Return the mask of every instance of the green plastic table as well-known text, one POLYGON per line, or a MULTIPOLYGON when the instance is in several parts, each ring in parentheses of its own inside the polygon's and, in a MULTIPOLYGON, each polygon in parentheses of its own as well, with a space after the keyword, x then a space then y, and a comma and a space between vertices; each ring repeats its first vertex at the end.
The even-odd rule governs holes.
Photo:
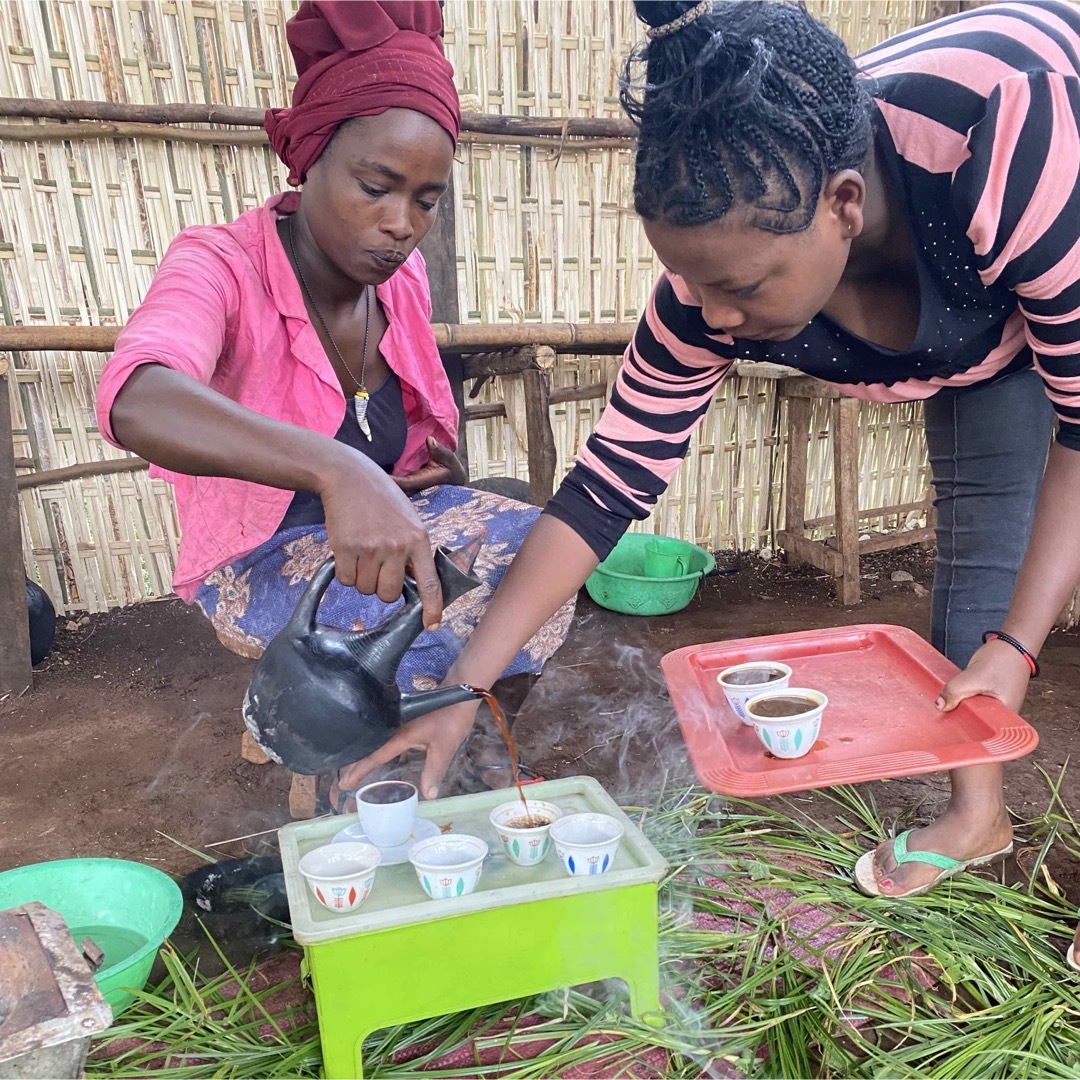
POLYGON ((381 1028, 602 979, 620 978, 628 984, 632 1014, 644 1018, 659 1011, 657 888, 668 868, 662 857, 592 777, 571 777, 529 786, 528 797, 552 801, 566 812, 593 811, 608 813, 622 821, 626 832, 612 869, 605 874, 572 878, 565 874, 553 849, 538 867, 518 867, 505 858, 487 815, 509 796, 502 790, 420 804, 420 814, 450 831, 480 836, 492 848, 477 889, 469 896, 431 901, 422 890, 410 863, 380 867, 370 896, 356 913, 341 915, 325 911, 310 894, 296 866, 303 855, 330 840, 349 820, 338 818, 288 824, 279 834, 294 937, 304 948, 315 991, 326 1078, 362 1077, 361 1044, 370 1033, 381 1028))

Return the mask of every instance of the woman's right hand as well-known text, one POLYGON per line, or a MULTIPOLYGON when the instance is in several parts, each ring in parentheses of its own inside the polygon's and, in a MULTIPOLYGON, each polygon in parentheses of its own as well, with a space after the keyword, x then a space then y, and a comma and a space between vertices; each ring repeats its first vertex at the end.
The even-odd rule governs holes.
POLYGON ((437 629, 442 617, 442 588, 435 567, 429 536, 408 498, 391 478, 357 454, 345 467, 331 469, 318 491, 323 503, 328 541, 335 560, 335 571, 338 581, 367 595, 375 595, 385 603, 392 603, 401 597, 406 572, 416 581, 422 604, 424 627, 429 630, 437 629))

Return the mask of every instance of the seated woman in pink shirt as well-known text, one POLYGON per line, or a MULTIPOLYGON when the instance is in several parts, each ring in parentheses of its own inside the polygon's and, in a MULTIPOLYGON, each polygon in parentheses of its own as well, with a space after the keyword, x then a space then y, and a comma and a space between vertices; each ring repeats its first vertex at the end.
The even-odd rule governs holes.
MULTIPOLYGON (((291 108, 267 112, 266 130, 300 191, 281 194, 229 224, 187 228, 171 244, 144 302, 129 320, 103 373, 96 404, 104 437, 147 458, 175 490, 183 537, 173 586, 184 600, 198 604, 229 648, 256 657, 286 622, 316 568, 333 552, 337 577, 320 607, 320 621, 342 627, 376 626, 399 599, 406 571, 419 582, 427 628, 400 666, 399 683, 404 691, 434 687, 444 678, 539 511, 524 504, 464 487, 467 477, 454 453, 458 416, 431 329, 429 286, 418 245, 432 224, 447 187, 460 120, 452 69, 442 54, 440 9, 435 0, 387 4, 302 4, 286 31, 299 74, 291 108), (485 582, 443 614, 431 546, 460 544, 483 528, 488 534, 473 571, 485 582)), ((522 676, 503 698, 518 698, 565 638, 574 606, 569 602, 517 653, 503 677, 522 676)), ((483 780, 501 785, 490 764, 506 766, 485 746, 472 757, 485 766, 483 780)))

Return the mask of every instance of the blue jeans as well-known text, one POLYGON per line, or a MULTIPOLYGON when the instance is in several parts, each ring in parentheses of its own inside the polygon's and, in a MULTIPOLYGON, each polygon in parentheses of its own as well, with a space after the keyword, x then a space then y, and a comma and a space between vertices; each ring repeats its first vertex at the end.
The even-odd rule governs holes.
POLYGON ((924 403, 925 427, 937 508, 937 551, 933 592, 931 639, 934 646, 962 668, 981 644, 982 632, 1000 627, 1012 597, 1015 579, 1027 547, 1053 427, 1053 411, 1038 374, 1030 368, 992 383, 942 390, 924 403))

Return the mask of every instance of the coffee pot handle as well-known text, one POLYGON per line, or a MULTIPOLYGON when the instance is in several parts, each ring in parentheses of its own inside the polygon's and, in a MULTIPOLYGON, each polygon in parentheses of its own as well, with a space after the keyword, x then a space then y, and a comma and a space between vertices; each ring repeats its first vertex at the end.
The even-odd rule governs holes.
MULTIPOLYGON (((437 571, 442 585, 443 603, 447 605, 460 596, 481 584, 480 580, 469 574, 483 535, 456 553, 451 553, 441 547, 436 549, 434 557, 437 571), (452 560, 454 555, 464 554, 468 569, 464 569, 452 560)), ((317 625, 316 620, 321 601, 335 575, 335 563, 332 555, 317 570, 306 587, 295 609, 289 625, 296 631, 313 632, 317 625)), ((407 601, 419 603, 419 593, 415 580, 409 575, 405 575, 403 593, 407 601)))
POLYGON ((316 624, 316 618, 321 601, 335 574, 335 559, 331 556, 318 568, 305 589, 296 607, 290 622, 294 627, 303 629, 309 632, 314 631, 316 624))

